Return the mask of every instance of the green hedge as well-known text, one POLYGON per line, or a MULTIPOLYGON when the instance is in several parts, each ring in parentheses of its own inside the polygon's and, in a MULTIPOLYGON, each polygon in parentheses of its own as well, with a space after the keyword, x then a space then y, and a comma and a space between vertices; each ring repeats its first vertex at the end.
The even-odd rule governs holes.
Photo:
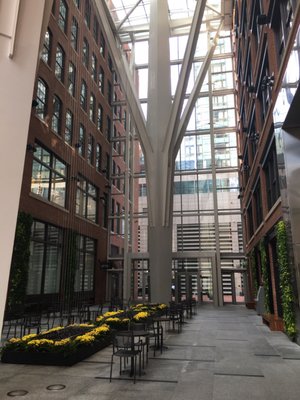
POLYGON ((276 245, 280 282, 283 315, 284 325, 286 334, 293 340, 295 340, 297 335, 296 323, 295 304, 295 299, 294 292, 292 284, 292 275, 290 266, 289 262, 288 251, 287 237, 286 226, 284 221, 280 221, 276 226, 276 236, 277 240, 276 245))
POLYGON ((265 311, 266 313, 270 313, 270 294, 269 279, 267 267, 267 255, 265 247, 264 238, 260 241, 259 246, 261 265, 262 275, 264 287, 264 301, 265 311))
POLYGON ((29 265, 30 251, 31 228, 33 220, 31 215, 24 212, 19 212, 17 220, 14 245, 11 265, 7 303, 10 308, 21 304, 25 301, 29 265))

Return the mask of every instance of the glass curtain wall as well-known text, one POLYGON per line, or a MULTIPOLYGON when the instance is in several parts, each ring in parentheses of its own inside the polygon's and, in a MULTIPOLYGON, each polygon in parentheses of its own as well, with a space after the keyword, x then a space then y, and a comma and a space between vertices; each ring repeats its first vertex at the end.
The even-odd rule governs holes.
MULTIPOLYGON (((220 34, 217 47, 191 116, 175 162, 173 197, 173 252, 195 251, 215 253, 217 266, 224 290, 228 292, 230 302, 230 289, 226 275, 232 270, 241 268, 243 251, 241 216, 239 194, 235 99, 234 94, 233 52, 230 30, 224 30, 220 34)), ((133 207, 132 224, 137 230, 133 231, 132 242, 137 244, 137 252, 145 254, 148 250, 147 188, 145 174, 144 156, 136 136, 133 136, 140 151, 131 153, 137 157, 132 163, 135 167, 133 175, 133 185, 138 193, 137 208, 133 207)), ((202 24, 185 98, 185 105, 193 88, 197 76, 219 24, 217 20, 221 12, 221 0, 208 1, 203 20, 208 22, 202 24)), ((135 69, 135 77, 138 89, 138 94, 145 117, 147 117, 148 61, 148 43, 146 34, 135 35, 135 41, 126 42, 125 32, 123 38, 135 59, 129 60, 135 69)), ((170 65, 172 96, 175 93, 188 38, 188 31, 181 30, 177 36, 173 31, 170 41, 170 65)), ((147 23, 149 5, 147 1, 142 1, 143 12, 139 6, 130 16, 132 24, 136 23, 134 15, 140 23, 147 23)), ((174 270, 178 269, 192 272, 201 267, 201 261, 189 260, 182 262, 174 262, 174 270)), ((234 288, 240 288, 239 294, 243 295, 243 283, 242 274, 234 274, 234 288)), ((170 18, 174 20, 183 16, 169 0, 170 18)), ((117 12, 123 11, 123 19, 126 14, 125 6, 127 2, 119 0, 115 5, 117 12)), ((192 16, 195 3, 189 2, 184 12, 190 11, 192 16)), ((141 273, 139 285, 146 285, 141 273)), ((211 282, 211 277, 207 276, 203 281, 211 282)), ((144 269, 144 264, 141 260, 140 269, 144 269)), ((210 268, 203 268, 204 275, 210 268)), ((134 269, 139 270, 138 261, 134 269)), ((203 265, 210 262, 203 259, 203 265)), ((211 293, 211 286, 205 291, 211 293)))

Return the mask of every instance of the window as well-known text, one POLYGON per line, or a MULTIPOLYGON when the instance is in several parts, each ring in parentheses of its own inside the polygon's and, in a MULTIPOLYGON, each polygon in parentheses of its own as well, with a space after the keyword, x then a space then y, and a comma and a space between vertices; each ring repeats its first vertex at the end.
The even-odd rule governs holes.
POLYGON ((256 229, 258 228, 263 220, 262 209, 261 187, 260 181, 259 181, 256 186, 254 190, 253 196, 255 201, 256 220, 256 229))
POLYGON ((51 127, 54 132, 58 134, 61 134, 61 130, 62 112, 62 103, 59 97, 55 95, 54 94, 53 105, 53 110, 52 123, 51 127))
POLYGON ((147 187, 145 183, 143 184, 139 184, 139 195, 140 197, 144 197, 147 196, 147 187))
POLYGON ((96 43, 98 44, 99 32, 99 24, 96 16, 94 16, 93 34, 94 38, 96 43))
POLYGON ((275 142, 273 142, 263 168, 265 173, 266 185, 267 196, 268 204, 268 209, 270 210, 280 195, 279 180, 278 175, 277 158, 276 153, 275 142))
POLYGON ((90 0, 86 0, 85 3, 85 8, 84 19, 86 24, 89 29, 90 27, 91 13, 91 9, 90 0))
POLYGON ((82 108, 86 111, 87 107, 87 85, 85 81, 83 79, 81 84, 80 99, 80 104, 82 108))
POLYGON ((103 203, 103 226, 104 228, 108 228, 108 195, 107 193, 103 193, 104 200, 103 203))
POLYGON ((123 124, 125 131, 127 127, 127 114, 126 110, 124 110, 123 117, 123 124))
POLYGON ((43 120, 45 119, 47 112, 47 106, 48 92, 48 88, 46 84, 43 80, 39 79, 38 78, 37 89, 37 96, 36 101, 37 99, 38 104, 36 108, 36 115, 43 120))
POLYGON ((103 94, 104 94, 104 86, 105 78, 104 71, 102 67, 100 67, 99 70, 99 80, 98 84, 100 92, 103 94))
POLYGON ((67 26, 68 8, 66 3, 65 0, 60 0, 59 10, 58 23, 58 24, 62 31, 66 33, 67 31, 67 26))
POLYGON ((73 128, 73 115, 71 111, 69 110, 66 111, 65 130, 65 142, 71 145, 72 144, 73 128))
POLYGON ((250 203, 247 209, 246 214, 247 220, 246 218, 247 224, 247 228, 248 240, 248 242, 253 235, 254 233, 253 214, 252 207, 252 203, 250 203))
POLYGON ((30 248, 30 256, 27 287, 27 295, 34 295, 55 293, 59 293, 62 258, 62 242, 63 234, 62 229, 49 224, 37 221, 34 221, 32 226, 30 248))
POLYGON ((97 59, 95 54, 93 52, 91 60, 91 75, 93 80, 97 83, 97 59))
POLYGON ((75 96, 75 92, 76 74, 76 69, 73 63, 71 62, 69 62, 68 73, 68 83, 67 88, 69 93, 74 97, 75 96))
POLYGON ((98 195, 98 189, 94 185, 90 183, 83 177, 79 176, 78 178, 76 196, 76 214, 91 221, 95 223, 97 222, 98 195))
POLYGON ((82 57, 82 61, 84 65, 88 68, 89 62, 89 44, 86 38, 84 38, 83 41, 82 57))
POLYGON ((112 128, 111 120, 109 116, 107 116, 107 133, 106 131, 107 135, 106 136, 108 141, 112 140, 111 139, 111 126, 112 128))
POLYGON ((76 147, 78 148, 78 154, 82 156, 83 158, 85 155, 85 129, 83 125, 81 124, 80 123, 79 132, 79 140, 76 147))
POLYGON ((45 34, 44 43, 41 57, 44 62, 49 65, 50 65, 51 50, 52 42, 52 35, 49 29, 48 29, 45 34))
POLYGON ((59 81, 64 82, 64 68, 65 58, 65 54, 61 46, 59 44, 57 47, 56 54, 55 71, 55 75, 59 81))
POLYGON ((79 235, 77 237, 76 244, 77 260, 80 260, 76 265, 74 287, 74 292, 87 291, 92 291, 94 286, 94 273, 95 263, 96 249, 95 240, 89 238, 85 236, 79 235))
POLYGON ((78 23, 75 17, 73 17, 72 20, 71 30, 70 41, 72 47, 77 51, 78 49, 78 23))
POLYGON ((113 72, 113 65, 112 60, 110 54, 108 56, 108 65, 111 72, 113 72))
POLYGON ((104 36, 102 32, 101 31, 100 40, 100 53, 105 59, 105 51, 106 45, 104 36))
MULTIPOLYGON (((115 201, 113 198, 111 201, 111 216, 114 217, 115 213, 115 201)), ((114 232, 115 230, 115 222, 114 218, 111 218, 111 232, 114 232)))
POLYGON ((61 206, 65 208, 66 189, 67 167, 65 163, 61 161, 51 152, 37 144, 33 160, 31 184, 31 192, 45 199, 61 206))
POLYGON ((90 134, 89 137, 87 149, 87 159, 89 163, 89 164, 93 165, 94 161, 94 138, 92 134, 90 134))
POLYGON ((101 105, 99 104, 98 104, 97 121, 97 129, 101 131, 103 130, 103 109, 101 105))
POLYGON ((112 97, 113 93, 112 89, 112 85, 110 81, 108 81, 108 88, 107 97, 109 105, 112 105, 112 102, 113 98, 112 97))
POLYGON ((89 113, 89 117, 92 122, 95 122, 95 97, 92 93, 90 96, 89 113))
POLYGON ((106 178, 109 179, 110 173, 110 157, 108 153, 106 153, 106 159, 105 174, 106 178))
POLYGON ((121 224, 120 225, 121 219, 120 220, 121 214, 121 207, 119 203, 117 203, 116 206, 117 217, 116 222, 116 230, 117 234, 120 234, 121 232, 120 228, 121 224))
POLYGON ((116 186, 118 190, 121 190, 121 170, 119 166, 117 166, 117 173, 116 186))
POLYGON ((100 144, 98 143, 97 142, 96 149, 96 170, 99 172, 103 172, 101 171, 102 165, 102 148, 100 144))

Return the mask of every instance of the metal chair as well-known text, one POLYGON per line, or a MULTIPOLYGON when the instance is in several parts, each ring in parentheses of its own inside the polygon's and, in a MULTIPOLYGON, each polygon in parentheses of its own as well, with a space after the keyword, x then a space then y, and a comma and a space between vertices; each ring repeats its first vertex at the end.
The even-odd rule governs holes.
POLYGON ((119 357, 120 361, 120 376, 122 372, 122 358, 124 362, 124 367, 126 367, 128 359, 132 360, 131 361, 130 375, 133 376, 133 382, 136 383, 136 369, 137 357, 139 357, 139 374, 141 374, 141 350, 135 348, 133 332, 129 331, 124 332, 119 332, 114 335, 113 340, 113 352, 111 357, 110 376, 110 383, 112 379, 113 361, 115 357, 119 357))

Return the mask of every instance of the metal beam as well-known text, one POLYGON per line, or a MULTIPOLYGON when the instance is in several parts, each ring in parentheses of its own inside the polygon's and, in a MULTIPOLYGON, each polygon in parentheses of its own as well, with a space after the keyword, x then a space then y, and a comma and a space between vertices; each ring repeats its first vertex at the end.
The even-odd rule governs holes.
POLYGON ((210 64, 215 48, 217 44, 217 41, 222 24, 222 21, 215 36, 213 43, 210 48, 207 54, 199 72, 195 83, 186 105, 183 113, 181 116, 179 124, 176 132, 174 132, 175 136, 175 156, 179 149, 181 142, 186 130, 189 120, 197 99, 198 99, 200 91, 210 64))
POLYGON ((199 0, 197 3, 193 19, 182 65, 174 99, 173 103, 166 136, 163 147, 172 152, 172 142, 174 145, 173 137, 174 139, 174 134, 177 130, 184 101, 184 97, 188 84, 189 78, 199 34, 201 24, 206 4, 206 0, 199 0))
POLYGON ((141 0, 138 0, 137 2, 126 15, 123 19, 119 24, 117 28, 117 31, 119 31, 122 26, 128 18, 141 2, 141 0))
POLYGON ((121 49, 117 44, 117 38, 114 34, 109 19, 109 12, 105 0, 96 0, 95 3, 97 7, 98 11, 101 16, 103 28, 106 34, 112 57, 114 59, 124 93, 125 93, 131 115, 135 123, 141 144, 145 151, 152 152, 152 147, 147 134, 145 118, 140 104, 129 68, 121 49))

